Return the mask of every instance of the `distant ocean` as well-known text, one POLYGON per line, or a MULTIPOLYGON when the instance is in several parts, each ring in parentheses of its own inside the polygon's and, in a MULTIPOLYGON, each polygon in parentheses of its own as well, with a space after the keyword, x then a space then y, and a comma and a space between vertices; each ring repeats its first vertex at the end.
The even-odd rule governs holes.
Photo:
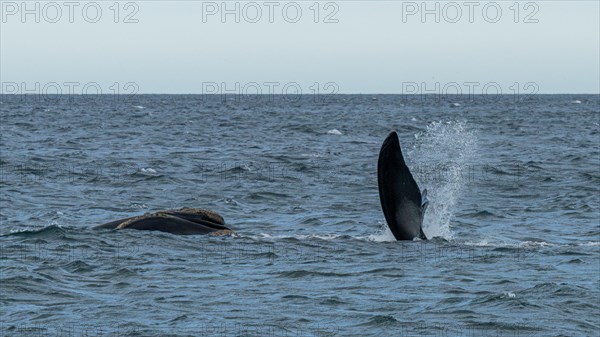
POLYGON ((78 97, 4 96, 0 100, 0 262, 0 336, 573 336, 600 336, 600 97, 596 95, 537 95, 518 99, 512 96, 466 96, 338 95, 322 97, 165 95, 78 97), (407 162, 421 188, 428 188, 430 203, 423 227, 430 241, 396 242, 386 226, 377 195, 376 162, 381 142, 391 130, 397 130, 407 162), (179 236, 159 232, 92 230, 93 225, 148 211, 184 207, 208 208, 221 213, 237 234, 225 237, 179 236))

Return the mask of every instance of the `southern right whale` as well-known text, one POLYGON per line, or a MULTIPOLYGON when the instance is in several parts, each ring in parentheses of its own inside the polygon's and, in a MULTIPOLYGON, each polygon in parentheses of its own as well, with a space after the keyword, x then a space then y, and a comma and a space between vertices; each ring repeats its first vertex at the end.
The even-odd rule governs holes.
POLYGON ((233 233, 225 224, 223 217, 217 213, 212 211, 202 209, 188 208, 185 207, 177 210, 167 210, 148 213, 138 216, 116 220, 95 227, 93 228, 114 229, 119 229, 155 230, 182 235, 208 234, 215 235, 227 235, 233 233))
MULTIPOLYGON (((397 240, 412 240, 416 238, 427 239, 422 230, 423 215, 428 204, 425 189, 422 194, 407 166, 402 155, 398 138, 396 132, 392 132, 384 141, 379 154, 377 174, 380 200, 383 212, 388 225, 397 240)), ((155 230, 182 235, 206 234, 217 235, 224 235, 231 234, 232 230, 226 226, 222 216, 213 211, 191 208, 183 208, 176 210, 159 211, 109 222, 94 228, 117 229, 155 230)))
POLYGON ((397 132, 391 132, 385 140, 382 145, 379 155, 377 170, 379 194, 382 208, 386 221, 396 240, 413 240, 414 238, 427 239, 422 230, 422 225, 424 214, 428 204, 428 201, 426 197, 427 191, 421 192, 404 160, 399 143, 397 132))

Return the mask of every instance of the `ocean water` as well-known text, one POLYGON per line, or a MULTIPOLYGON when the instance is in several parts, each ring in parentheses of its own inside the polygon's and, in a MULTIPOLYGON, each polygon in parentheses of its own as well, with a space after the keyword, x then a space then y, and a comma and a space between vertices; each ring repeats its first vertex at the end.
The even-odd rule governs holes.
POLYGON ((344 95, 314 97, 165 95, 109 96, 98 97, 72 96, 5 96, 1 97, 0 209, 0 336, 599 336, 600 326, 600 99, 599 95, 539 95, 527 97, 458 96, 344 95), (386 226, 377 195, 376 164, 380 144, 391 130, 397 130, 405 157, 420 187, 428 189, 430 202, 423 225, 429 241, 396 242, 386 226), (96 230, 91 226, 147 211, 184 207, 208 208, 222 214, 235 236, 178 236, 160 232, 96 230))

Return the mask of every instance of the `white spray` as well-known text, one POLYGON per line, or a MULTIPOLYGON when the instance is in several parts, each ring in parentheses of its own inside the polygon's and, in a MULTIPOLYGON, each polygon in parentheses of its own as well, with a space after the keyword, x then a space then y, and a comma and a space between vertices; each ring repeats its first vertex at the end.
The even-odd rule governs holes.
POLYGON ((428 190, 429 205, 425 215, 423 230, 428 238, 441 237, 450 240, 453 235, 450 228, 450 223, 456 204, 460 197, 461 189, 468 183, 472 168, 473 158, 476 153, 477 140, 476 133, 468 128, 465 122, 433 122, 429 124, 424 132, 414 135, 418 143, 404 155, 410 169, 420 187, 428 190))

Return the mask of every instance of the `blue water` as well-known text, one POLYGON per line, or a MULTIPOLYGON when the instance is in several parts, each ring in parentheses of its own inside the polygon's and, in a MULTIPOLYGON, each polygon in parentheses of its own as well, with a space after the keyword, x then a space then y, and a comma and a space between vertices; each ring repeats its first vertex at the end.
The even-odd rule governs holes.
POLYGON ((3 96, 1 100, 0 210, 1 306, 0 336, 598 336, 600 329, 600 101, 599 95, 542 95, 523 98, 368 95, 305 96, 298 100, 268 96, 141 95, 90 97, 3 96), (423 228, 430 241, 396 242, 387 228, 379 204, 375 166, 381 142, 391 130, 398 131, 405 158, 421 188, 428 188, 430 203, 423 228), (93 225, 150 211, 187 206, 218 211, 237 234, 223 237, 173 235, 162 232, 94 230, 93 225))

